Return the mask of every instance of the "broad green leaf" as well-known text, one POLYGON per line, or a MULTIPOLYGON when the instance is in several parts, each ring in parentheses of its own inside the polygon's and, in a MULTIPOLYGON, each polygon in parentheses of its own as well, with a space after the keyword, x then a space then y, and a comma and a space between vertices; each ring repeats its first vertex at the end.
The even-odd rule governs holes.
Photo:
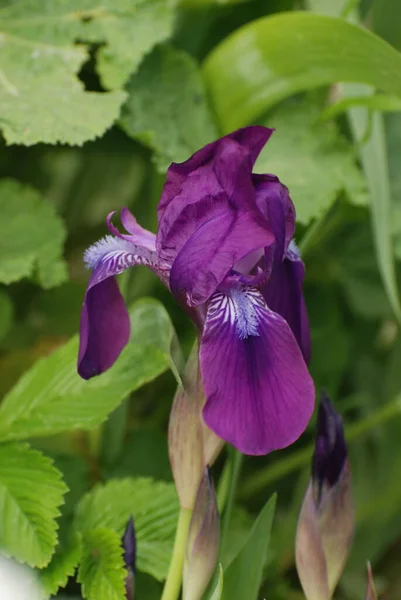
POLYGON ((89 58, 88 49, 82 42, 98 45, 96 67, 104 86, 109 89, 121 88, 144 57, 154 46, 170 37, 173 29, 175 0, 105 0, 100 4, 94 0, 22 0, 1 10, 0 16, 0 32, 3 42, 0 51, 0 121, 7 143, 33 144, 41 141, 49 143, 63 142, 78 144, 101 135, 116 119, 125 94, 121 91, 109 93, 86 92, 77 75, 84 62, 89 58), (75 44, 76 40, 81 41, 80 47, 75 44))
POLYGON ((30 448, 27 444, 11 443, 0 445, 0 514, 3 515, 0 531, 0 546, 3 552, 30 566, 45 567, 49 562, 54 550, 57 539, 57 527, 56 518, 60 515, 59 508, 63 501, 63 496, 67 489, 61 478, 61 474, 53 465, 51 460, 39 452, 30 448))
MULTIPOLYGON (((13 305, 9 297, 5 291, 0 290, 0 341, 5 337, 9 330, 12 324, 14 312, 13 305)), ((1 260, 0 258, 0 270, 1 268, 1 260)))
POLYGON ((129 99, 123 107, 120 123, 127 134, 145 143, 156 152, 156 163, 163 173, 171 162, 182 162, 197 150, 217 137, 217 132, 211 112, 208 106, 203 84, 197 63, 189 54, 166 46, 162 46, 155 49, 144 61, 138 71, 131 79, 128 86, 129 99))
POLYGON ((67 277, 66 265, 61 256, 66 235, 65 227, 52 206, 35 189, 10 179, 3 179, 0 183, 0 213, 2 217, 0 221, 0 282, 8 284, 25 277, 36 275, 39 282, 45 289, 62 283, 67 277))
POLYGON ((79 534, 73 533, 66 544, 58 545, 50 563, 45 569, 40 572, 40 580, 43 587, 46 592, 53 595, 57 593, 58 589, 66 586, 69 577, 73 576, 80 560, 82 553, 82 542, 79 534))
POLYGON ((87 533, 102 527, 110 528, 122 536, 130 515, 134 518, 137 541, 137 566, 139 570, 151 575, 156 579, 161 580, 166 577, 172 550, 178 514, 178 504, 174 485, 162 482, 157 482, 147 478, 126 478, 119 480, 112 480, 104 485, 99 485, 84 497, 78 505, 75 524, 78 531, 82 532, 85 540, 87 533))
POLYGON ((359 204, 365 204, 367 200, 364 178, 356 164, 355 152, 352 147, 339 133, 334 123, 316 123, 320 108, 305 101, 304 102, 285 105, 271 114, 266 124, 276 130, 258 159, 255 168, 255 172, 267 172, 276 174, 288 187, 296 208, 298 221, 307 224, 314 218, 318 218, 327 211, 334 202, 341 191, 345 191, 350 201, 359 204))
POLYGON ((238 29, 213 50, 205 62, 203 72, 222 129, 226 132, 250 122, 279 101, 300 91, 341 81, 359 82, 371 84, 386 93, 401 96, 401 55, 385 42, 367 30, 348 23, 342 19, 302 12, 290 12, 259 19, 238 29))
POLYGON ((129 343, 111 369, 99 376, 88 381, 81 380, 76 371, 76 365, 78 349, 78 340, 76 336, 48 357, 42 359, 23 375, 19 381, 4 399, 0 407, 0 439, 19 439, 34 436, 41 436, 76 428, 91 429, 102 423, 127 395, 158 376, 171 366, 170 345, 176 336, 166 311, 158 301, 150 299, 143 299, 133 304, 130 312, 132 336, 129 343))
POLYGON ((117 118, 126 95, 122 90, 105 93, 87 92, 76 75, 89 56, 82 46, 68 46, 43 42, 40 38, 30 39, 14 35, 5 30, 4 24, 0 21, 0 32, 3 42, 0 48, 0 126, 7 144, 20 144, 28 146, 42 142, 50 144, 63 143, 80 145, 101 135, 112 125, 117 118))
POLYGON ((115 531, 102 527, 87 533, 84 537, 82 560, 78 572, 78 582, 82 584, 82 594, 85 599, 90 600, 123 600, 124 596, 126 571, 124 565, 122 553, 121 538, 115 531))
POLYGON ((225 571, 224 576, 224 587, 222 596, 222 600, 257 600, 259 591, 262 581, 263 569, 266 561, 272 523, 275 509, 276 498, 274 495, 267 503, 260 513, 256 520, 247 540, 237 556, 225 571))

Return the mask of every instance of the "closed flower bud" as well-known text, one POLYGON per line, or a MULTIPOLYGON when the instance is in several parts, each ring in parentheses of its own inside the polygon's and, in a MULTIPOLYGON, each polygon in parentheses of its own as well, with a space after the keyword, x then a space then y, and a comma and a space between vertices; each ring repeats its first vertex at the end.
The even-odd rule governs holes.
POLYGON ((201 415, 202 401, 202 390, 198 363, 197 348, 194 348, 189 359, 183 379, 183 387, 179 386, 176 393, 170 415, 168 437, 169 454, 170 462, 181 508, 191 509, 194 507, 196 497, 205 466, 204 459, 201 415))
POLYGON ((341 417, 337 414, 327 396, 323 395, 319 409, 315 447, 312 463, 312 477, 305 496, 298 523, 296 538, 296 562, 298 574, 307 600, 330 600, 343 570, 352 541, 354 529, 354 513, 352 500, 350 471, 341 417))
POLYGON ((367 585, 366 596, 366 600, 377 600, 377 596, 374 584, 372 572, 370 563, 368 563, 367 568, 367 585))
POLYGON ((185 557, 183 587, 183 600, 201 600, 213 574, 218 558, 220 538, 220 524, 216 497, 214 487, 209 470, 207 468, 200 484, 190 525, 185 557))
POLYGON ((127 571, 127 575, 125 584, 126 596, 126 600, 133 600, 135 595, 135 585, 136 563, 136 538, 133 518, 130 517, 125 530, 122 540, 124 565, 127 571))

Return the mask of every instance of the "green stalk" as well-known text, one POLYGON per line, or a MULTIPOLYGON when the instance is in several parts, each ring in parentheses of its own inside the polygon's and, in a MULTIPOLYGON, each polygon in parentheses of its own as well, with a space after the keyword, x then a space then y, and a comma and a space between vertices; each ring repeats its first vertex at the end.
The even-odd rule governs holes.
POLYGON ((161 600, 177 600, 180 592, 182 582, 185 551, 189 528, 193 510, 182 508, 180 510, 175 539, 173 551, 168 574, 162 594, 161 600))
MULTIPOLYGON (((260 470, 247 478, 241 488, 240 497, 244 499, 248 498, 283 477, 291 473, 308 464, 313 453, 314 445, 310 444, 305 448, 287 457, 277 461, 269 467, 260 470)), ((379 408, 376 412, 372 413, 362 420, 345 427, 345 436, 348 443, 353 441, 361 437, 376 427, 384 423, 393 418, 401 415, 401 395, 395 398, 394 400, 379 408)))
POLYGON ((222 531, 220 555, 222 555, 227 542, 227 538, 231 517, 232 511, 237 490, 237 488, 243 461, 243 454, 238 451, 234 448, 230 448, 231 454, 231 478, 222 523, 222 531))

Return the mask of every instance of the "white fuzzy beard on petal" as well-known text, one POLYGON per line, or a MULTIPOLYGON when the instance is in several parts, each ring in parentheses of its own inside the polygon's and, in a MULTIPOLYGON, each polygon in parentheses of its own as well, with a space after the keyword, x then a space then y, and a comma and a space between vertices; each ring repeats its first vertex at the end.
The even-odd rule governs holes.
POLYGON ((239 339, 245 339, 251 336, 259 336, 259 310, 264 309, 263 299, 257 289, 251 288, 232 289, 228 295, 220 292, 215 293, 210 302, 208 310, 209 314, 210 324, 218 326, 222 323, 229 321, 232 326, 235 327, 236 334, 239 339))
POLYGON ((113 254, 122 264, 118 266, 121 271, 127 268, 135 262, 139 264, 152 264, 154 260, 154 254, 150 251, 144 248, 135 245, 126 240, 115 237, 111 235, 107 235, 88 248, 84 254, 84 262, 88 268, 94 268, 102 261, 113 258, 113 254))

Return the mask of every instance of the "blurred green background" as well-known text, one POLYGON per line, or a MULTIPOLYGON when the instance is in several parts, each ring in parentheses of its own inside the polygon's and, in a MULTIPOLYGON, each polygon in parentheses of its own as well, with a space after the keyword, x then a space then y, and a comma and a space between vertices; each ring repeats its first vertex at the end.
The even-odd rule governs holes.
MULTIPOLYGON (((226 47, 227 55, 218 58, 212 51, 232 33, 257 19, 286 11, 300 10, 340 16, 363 24, 401 51, 401 6, 398 0, 366 0, 361 3, 332 0, 250 0, 241 2, 190 0, 159 8, 134 26, 127 18, 124 35, 115 32, 129 57, 130 43, 139 57, 137 66, 129 69, 121 115, 94 133, 98 138, 76 146, 66 133, 79 128, 60 98, 53 98, 54 119, 64 123, 57 140, 72 142, 54 144, 47 133, 43 114, 45 99, 25 106, 26 123, 19 131, 17 109, 0 94, 0 125, 6 138, 0 141, 0 323, 0 394, 4 396, 31 365, 68 340, 78 329, 80 308, 88 278, 82 259, 84 249, 106 233, 105 220, 107 213, 127 205, 144 227, 156 231, 156 209, 169 162, 182 160, 226 130, 220 112, 232 109, 240 125, 256 122, 277 128, 256 166, 256 171, 276 173, 289 188, 298 213, 297 239, 306 264, 305 292, 312 330, 313 356, 311 367, 317 390, 326 389, 343 416, 349 441, 357 524, 353 550, 336 597, 340 600, 357 600, 364 596, 366 560, 371 560, 378 587, 388 600, 401 598, 401 338, 394 308, 398 302, 385 291, 392 288, 392 252, 396 277, 401 268, 401 114, 394 108, 384 111, 358 106, 345 109, 326 121, 319 118, 324 108, 346 95, 363 96, 365 89, 311 83, 266 103, 266 108, 251 117, 244 90, 249 83, 249 94, 265 76, 244 34, 237 48, 226 47), (171 10, 164 25, 162 10, 171 10), (29 140, 29 126, 38 130, 29 140)), ((32 441, 55 458, 71 489, 69 504, 73 505, 95 480, 124 475, 145 475, 171 480, 166 447, 166 426, 175 386, 172 374, 166 373, 133 394, 111 418, 129 415, 110 454, 102 454, 101 474, 92 471, 85 452, 80 455, 77 431, 32 441)), ((255 514, 275 489, 279 493, 263 596, 271 600, 295 600, 302 598, 294 568, 294 535, 298 513, 308 477, 314 422, 293 447, 263 458, 246 458, 242 473, 232 531, 232 548, 243 540, 255 514)), ((195 338, 191 323, 154 276, 141 267, 124 276, 125 295, 129 302, 147 295, 157 298, 166 306, 186 354, 195 338)), ((110 33, 104 42, 101 32, 88 38, 82 33, 73 33, 74 40, 93 43, 77 74, 86 90, 100 92, 120 86, 123 69, 113 69, 106 55, 100 76, 95 52, 117 43, 110 33)), ((0 26, 18 27, 7 14, 8 8, 22 6, 21 15, 43 10, 39 3, 0 0, 0 26)), ((156 598, 160 585, 141 575, 137 598, 156 598)), ((338 60, 353 62, 339 39, 338 60)), ((34 26, 24 30, 29 40, 35 39, 34 26)), ((66 593, 77 594, 73 580, 66 593)), ((216 466, 216 477, 222 471, 222 459, 216 466)), ((121 3, 121 13, 129 8, 129 1, 121 3)), ((384 58, 372 70, 384 69, 384 58)), ((7 87, 0 69, 0 87, 7 87)), ((301 56, 298 70, 306 69, 301 56)), ((44 12, 53 10, 43 1, 44 12)))

